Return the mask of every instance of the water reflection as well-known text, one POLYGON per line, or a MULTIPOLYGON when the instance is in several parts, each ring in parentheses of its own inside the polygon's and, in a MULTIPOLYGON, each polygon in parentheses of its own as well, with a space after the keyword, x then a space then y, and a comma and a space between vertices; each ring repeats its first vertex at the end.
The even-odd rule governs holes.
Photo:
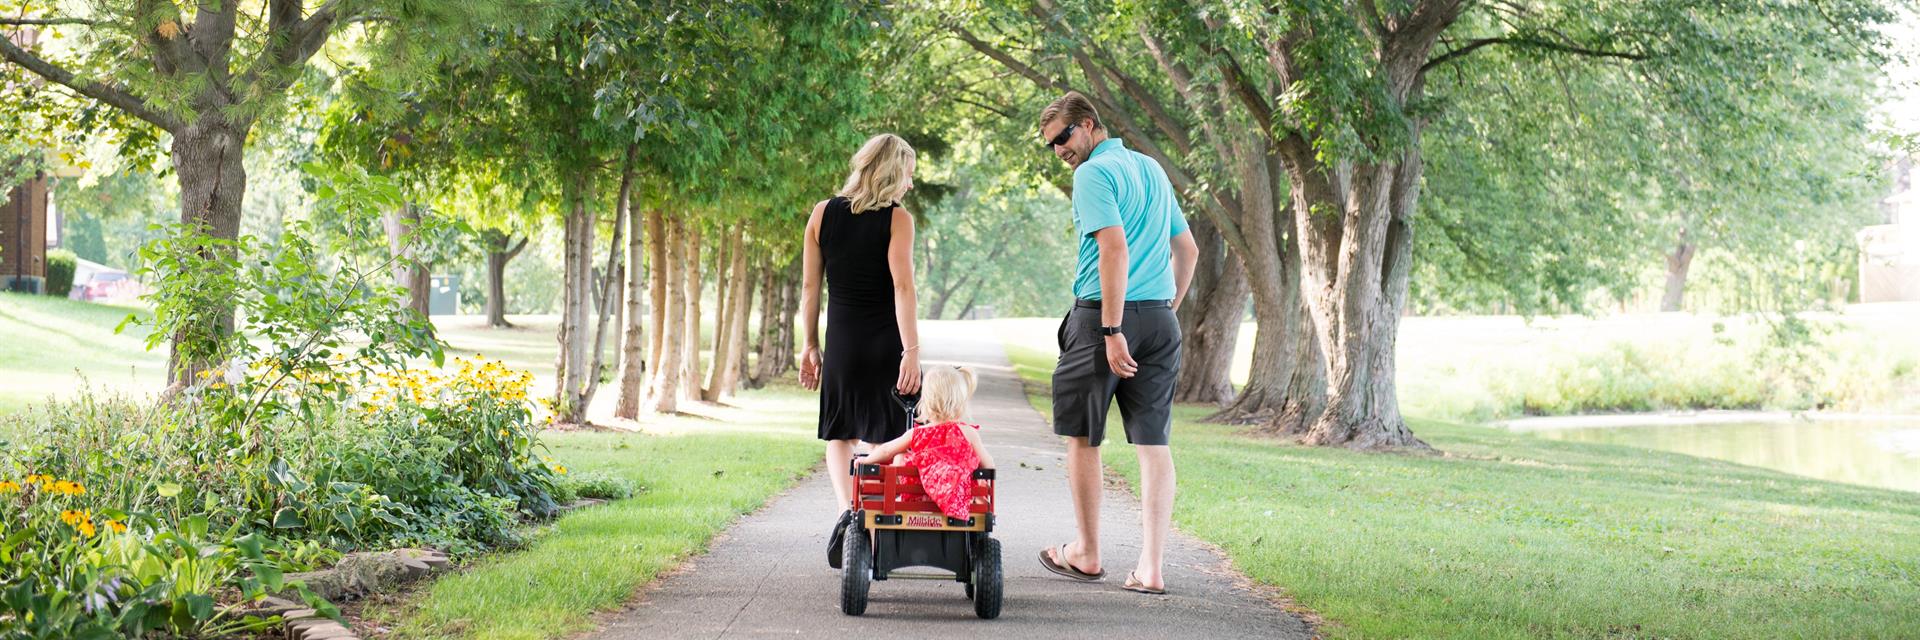
POLYGON ((1535 434, 1549 439, 1628 445, 1729 461, 1823 479, 1865 485, 1920 491, 1920 424, 1855 421, 1826 421, 1806 423, 1765 423, 1581 428, 1540 431, 1535 434))

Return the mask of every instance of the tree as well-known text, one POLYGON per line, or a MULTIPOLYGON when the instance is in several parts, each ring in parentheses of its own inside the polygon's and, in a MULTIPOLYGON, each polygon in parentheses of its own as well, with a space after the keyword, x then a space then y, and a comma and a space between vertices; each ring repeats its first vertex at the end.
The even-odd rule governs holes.
MULTIPOLYGON (((1498 93, 1449 92, 1429 76, 1493 50, 1524 60, 1527 77, 1553 79, 1557 68, 1578 61, 1606 71, 1598 90, 1639 92, 1729 122, 1748 112, 1748 105, 1728 99, 1780 70, 1781 59, 1753 53, 1784 51, 1812 66, 1845 64, 1874 56, 1874 25, 1889 19, 1884 6, 1869 0, 1759 8, 1682 0, 1630 4, 1591 2, 1470 3, 1454 0, 1393 2, 1296 2, 1272 7, 1170 0, 1112 7, 1096 2, 1065 5, 1038 0, 1016 16, 971 10, 942 19, 957 40, 1039 87, 1084 90, 1131 146, 1156 158, 1243 260, 1261 332, 1255 347, 1255 373, 1241 404, 1257 391, 1278 391, 1279 403, 1273 429, 1313 444, 1366 448, 1425 447, 1400 418, 1394 384, 1394 345, 1413 267, 1413 228, 1425 179, 1425 133, 1443 115, 1480 109, 1508 98, 1498 93)), ((1616 140, 1639 132, 1607 131, 1616 140)))
MULTIPOLYGON (((90 14, 0 18, 0 27, 61 26, 86 30, 88 46, 81 55, 61 60, 0 37, 0 57, 38 76, 112 108, 170 136, 169 148, 178 186, 181 224, 228 241, 238 237, 246 181, 243 159, 247 140, 257 124, 269 116, 309 61, 335 33, 352 25, 365 23, 373 34, 392 36, 464 20, 480 3, 453 3, 424 6, 417 3, 330 1, 311 11, 299 0, 272 0, 248 11, 241 2, 200 2, 184 7, 171 2, 120 1, 99 3, 90 14)), ((177 343, 170 358, 169 379, 177 382, 213 365, 210 354, 183 353, 177 343)), ((223 335, 233 332, 233 306, 225 305, 194 321, 198 331, 223 335)))

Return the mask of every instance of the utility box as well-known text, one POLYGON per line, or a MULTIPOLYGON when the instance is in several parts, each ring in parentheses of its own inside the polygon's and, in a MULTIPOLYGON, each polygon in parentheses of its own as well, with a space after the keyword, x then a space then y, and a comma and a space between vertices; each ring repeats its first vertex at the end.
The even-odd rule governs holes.
POLYGON ((460 277, 456 275, 436 275, 430 277, 430 287, 428 305, 429 315, 455 315, 459 313, 460 305, 460 277))

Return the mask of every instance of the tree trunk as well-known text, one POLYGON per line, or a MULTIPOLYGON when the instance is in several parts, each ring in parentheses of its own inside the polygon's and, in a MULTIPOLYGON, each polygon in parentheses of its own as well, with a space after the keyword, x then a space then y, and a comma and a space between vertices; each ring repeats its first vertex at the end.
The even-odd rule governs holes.
POLYGON ((781 300, 780 315, 777 322, 779 328, 778 337, 773 354, 775 358, 775 365, 772 370, 774 377, 782 376, 795 368, 796 336, 796 324, 795 319, 799 313, 801 278, 797 272, 798 256, 789 261, 787 268, 781 269, 781 300))
POLYGON ((662 212, 657 209, 649 212, 648 219, 649 256, 652 267, 649 274, 651 306, 650 318, 654 331, 650 338, 647 371, 656 374, 662 370, 662 360, 668 350, 662 344, 672 345, 677 343, 666 339, 664 327, 677 320, 669 313, 668 292, 678 286, 677 273, 677 263, 670 256, 677 251, 678 231, 669 233, 670 225, 662 212))
POLYGON ((758 333, 751 324, 755 296, 759 293, 759 278, 752 276, 752 269, 749 269, 749 274, 744 283, 744 306, 740 311, 739 337, 734 349, 736 365, 733 370, 734 381, 729 387, 729 394, 733 394, 743 387, 749 389, 758 387, 752 381, 754 363, 750 357, 752 343, 758 340, 758 333))
POLYGON ((1394 161, 1371 164, 1347 163, 1330 167, 1316 165, 1303 150, 1289 164, 1303 265, 1303 287, 1316 339, 1327 360, 1327 405, 1304 433, 1303 442, 1314 445, 1335 445, 1358 449, 1430 448, 1410 432, 1397 406, 1394 354, 1398 324, 1406 293, 1411 231, 1408 219, 1417 196, 1420 167, 1416 127, 1411 148, 1394 161), (1331 210, 1341 215, 1313 215, 1309 212, 1331 210))
POLYGON ((565 200, 567 208, 564 236, 563 310, 558 337, 560 349, 556 365, 555 423, 578 424, 583 421, 585 408, 579 400, 588 372, 589 357, 588 312, 592 276, 591 251, 594 224, 585 204, 586 178, 584 174, 571 179, 566 188, 565 200))
POLYGON ((391 269, 395 285, 406 290, 408 295, 404 308, 412 310, 424 317, 429 316, 430 276, 428 266, 421 261, 419 248, 421 240, 415 233, 421 225, 421 208, 413 203, 405 203, 396 208, 384 212, 382 218, 393 262, 391 269))
POLYGON ((1241 319, 1249 292, 1244 270, 1237 257, 1228 255, 1219 235, 1210 221, 1203 217, 1192 221, 1190 230, 1200 248, 1200 257, 1187 298, 1178 313, 1183 339, 1181 367, 1175 384, 1174 401, 1186 403, 1206 403, 1224 406, 1234 398, 1234 390, 1230 379, 1231 367, 1241 319))
POLYGON ((522 237, 517 243, 511 242, 511 236, 503 232, 488 232, 487 237, 488 244, 487 263, 487 297, 485 303, 485 312, 488 326, 494 328, 509 328, 513 326, 506 318, 505 270, 509 262, 523 251, 531 237, 522 237))
POLYGON ((783 303, 780 293, 779 280, 779 271, 770 255, 762 268, 761 279, 761 304, 758 336, 754 348, 756 360, 753 372, 749 379, 749 387, 756 388, 763 386, 779 373, 773 369, 775 361, 779 328, 779 311, 783 303))
POLYGON ((655 266, 656 299, 660 301, 655 308, 656 329, 655 356, 651 364, 652 375, 648 393, 650 408, 654 413, 669 414, 677 411, 678 390, 680 385, 684 314, 683 274, 684 232, 679 221, 663 222, 657 210, 650 217, 649 223, 657 232, 652 254, 658 259, 655 266))
POLYGON ((629 214, 634 171, 632 163, 635 148, 629 147, 616 197, 607 260, 602 276, 597 283, 597 291, 594 300, 597 317, 591 356, 584 388, 579 395, 580 414, 583 419, 595 396, 604 373, 605 344, 611 320, 620 308, 624 291, 625 269, 623 234, 629 214))
MULTIPOLYGON (((718 402, 722 391, 721 383, 730 360, 731 339, 733 314, 732 307, 738 305, 734 297, 739 291, 731 286, 733 280, 725 276, 732 262, 741 255, 744 224, 736 223, 730 231, 723 226, 715 262, 716 317, 713 350, 706 384, 701 397, 708 402, 718 402)), ((734 279, 742 277, 737 274, 734 279)))
POLYGON ((636 419, 643 399, 643 386, 648 369, 650 353, 658 352, 662 300, 657 285, 651 293, 653 333, 649 344, 646 329, 648 317, 643 317, 646 282, 658 283, 664 260, 656 258, 651 261, 653 273, 649 274, 642 269, 647 259, 660 247, 658 211, 650 211, 644 218, 629 211, 628 271, 626 281, 626 301, 625 328, 620 365, 620 390, 615 410, 617 418, 636 419))
POLYGON ((1664 312, 1676 312, 1682 310, 1686 284, 1692 259, 1698 246, 1689 241, 1687 230, 1682 229, 1679 235, 1679 239, 1672 253, 1666 255, 1667 274, 1665 290, 1661 303, 1660 310, 1664 312))
MULTIPOLYGON (((243 165, 244 143, 251 123, 229 123, 220 115, 202 118, 174 133, 171 151, 178 184, 181 223, 217 239, 232 240, 238 237, 247 176, 243 165)), ((230 302, 208 310, 175 333, 168 363, 169 385, 189 384, 197 379, 199 372, 217 368, 224 354, 218 352, 218 344, 235 330, 235 307, 230 302)))
POLYGON ((685 299, 683 317, 683 341, 680 346, 682 353, 679 372, 681 398, 688 400, 700 400, 704 395, 700 380, 702 335, 701 318, 702 272, 701 233, 690 224, 683 225, 684 251, 681 257, 683 284, 685 299))
POLYGON ((729 397, 735 394, 739 384, 741 367, 746 346, 747 324, 751 308, 752 280, 748 276, 744 225, 735 238, 732 253, 731 277, 722 283, 732 289, 726 322, 727 331, 723 334, 716 334, 716 353, 724 345, 725 357, 716 357, 716 370, 720 375, 716 383, 708 390, 711 397, 716 400, 723 396, 729 397))
POLYGON ((1282 205, 1281 189, 1287 181, 1267 142, 1257 139, 1235 143, 1232 147, 1234 165, 1241 178, 1238 218, 1244 241, 1255 250, 1239 252, 1253 302, 1256 330, 1248 381, 1230 406, 1207 418, 1211 421, 1244 424, 1275 421, 1290 411, 1321 407, 1325 389, 1318 382, 1302 383, 1319 379, 1318 369, 1322 366, 1316 350, 1300 348, 1311 340, 1299 296, 1298 250, 1288 240, 1294 235, 1289 208, 1282 205))

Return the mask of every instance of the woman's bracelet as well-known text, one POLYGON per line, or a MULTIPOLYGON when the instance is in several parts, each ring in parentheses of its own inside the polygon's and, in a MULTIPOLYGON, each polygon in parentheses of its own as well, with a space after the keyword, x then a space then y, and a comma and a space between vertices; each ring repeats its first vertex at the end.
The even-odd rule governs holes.
POLYGON ((916 351, 920 348, 919 345, 915 345, 904 349, 901 354, 903 356, 911 352, 916 351))

